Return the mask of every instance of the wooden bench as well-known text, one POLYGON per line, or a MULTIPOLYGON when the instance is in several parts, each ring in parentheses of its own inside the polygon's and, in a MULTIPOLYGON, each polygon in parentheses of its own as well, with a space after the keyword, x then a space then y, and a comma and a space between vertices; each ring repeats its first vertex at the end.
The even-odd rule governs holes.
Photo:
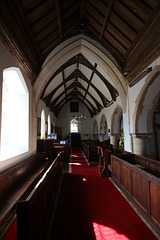
POLYGON ((109 144, 104 146, 103 145, 101 146, 97 146, 97 151, 99 158, 99 160, 98 171, 102 178, 103 177, 110 177, 111 175, 111 154, 121 154, 119 155, 124 154, 131 154, 130 152, 126 151, 125 150, 120 148, 114 149, 113 148, 112 144, 107 143, 109 144))
POLYGON ((31 187, 38 175, 39 177, 41 172, 42 174, 48 166, 49 165, 48 161, 45 160, 44 153, 39 153, 41 154, 36 154, 30 157, 24 161, 11 168, 1 174, 0 175, 0 239, 4 239, 3 238, 10 227, 16 218, 16 205, 21 196, 23 195, 25 191, 31 187))
POLYGON ((49 218, 51 210, 53 207, 53 201, 55 198, 59 184, 62 171, 62 153, 59 153, 57 157, 38 180, 31 189, 27 190, 18 202, 17 207, 17 222, 18 236, 18 240, 41 240, 45 239, 47 232, 48 216, 49 218))
POLYGON ((37 152, 45 152, 45 158, 48 158, 49 161, 53 161, 53 159, 55 159, 59 153, 63 151, 64 152, 63 161, 64 163, 69 162, 70 158, 70 151, 71 149, 69 145, 60 145, 59 142, 54 142, 54 140, 50 139, 38 139, 37 142, 37 152))
POLYGON ((98 164, 99 160, 99 156, 97 152, 97 146, 106 147, 109 145, 109 141, 105 142, 100 142, 96 140, 95 141, 93 140, 87 140, 85 141, 81 141, 82 150, 85 156, 89 163, 94 163, 98 164))
POLYGON ((84 140, 82 141, 81 142, 82 150, 88 162, 97 163, 98 161, 97 148, 96 150, 97 145, 99 142, 100 141, 84 140))
POLYGON ((153 224, 158 233, 160 233, 160 180, 160 162, 141 156, 133 154, 120 155, 116 156, 111 154, 111 175, 113 180, 125 194, 130 200, 132 200, 141 211, 144 216, 153 224))
POLYGON ((110 157, 112 153, 111 147, 109 146, 106 148, 98 146, 97 147, 97 152, 99 156, 99 160, 98 171, 102 178, 103 177, 109 177, 111 176, 111 172, 109 168, 110 164, 110 157))
POLYGON ((38 153, 43 152, 45 152, 45 158, 48 158, 49 161, 52 161, 57 155, 55 154, 53 146, 54 142, 52 139, 38 139, 37 142, 37 151, 38 153))
POLYGON ((54 154, 55 158, 60 152, 63 152, 63 157, 62 162, 65 164, 69 162, 70 160, 71 147, 68 145, 61 145, 57 144, 53 146, 54 150, 54 154))

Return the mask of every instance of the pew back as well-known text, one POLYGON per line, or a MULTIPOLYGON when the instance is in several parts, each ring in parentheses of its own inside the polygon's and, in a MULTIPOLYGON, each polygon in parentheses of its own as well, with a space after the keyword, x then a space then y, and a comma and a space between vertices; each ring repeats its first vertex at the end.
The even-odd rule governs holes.
POLYGON ((127 158, 127 155, 118 155, 120 156, 111 155, 111 175, 112 179, 126 195, 131 200, 137 205, 147 219, 151 221, 156 231, 158 228, 158 232, 160 232, 160 178, 156 177, 154 168, 156 165, 159 169, 160 163, 154 160, 150 159, 146 159, 140 156, 136 156, 134 155, 129 155, 130 159, 127 161, 124 159, 127 158), (149 167, 151 162, 151 171, 153 171, 154 175, 152 175, 147 170, 148 165, 149 167))
POLYGON ((43 153, 39 154, 36 154, 30 157, 24 161, 18 164, 10 169, 7 170, 0 175, 0 207, 1 205, 0 212, 0 239, 4 239, 3 238, 13 222, 15 220, 16 216, 16 203, 26 190, 30 188, 39 174, 41 172, 45 171, 48 165, 48 161, 45 160, 44 155, 43 153))
POLYGON ((98 163, 99 159, 99 153, 97 151, 97 146, 101 147, 102 148, 106 148, 110 145, 109 141, 104 142, 100 142, 97 140, 86 140, 84 141, 85 140, 81 141, 82 150, 87 160, 91 163, 98 163))
POLYGON ((36 183, 31 191, 24 194, 24 196, 18 201, 17 208, 17 216, 18 236, 18 240, 33 240, 31 239, 38 240, 43 239, 43 230, 45 230, 45 226, 49 212, 50 212, 51 204, 55 196, 59 182, 62 170, 62 154, 61 152, 45 172, 42 176, 40 180, 36 183))
POLYGON ((14 167, 6 171, 0 175, 0 201, 9 194, 20 184, 22 179, 24 180, 29 176, 27 175, 31 175, 35 170, 36 169, 44 165, 44 163, 47 163, 44 160, 44 154, 37 154, 33 156, 18 164, 14 167))

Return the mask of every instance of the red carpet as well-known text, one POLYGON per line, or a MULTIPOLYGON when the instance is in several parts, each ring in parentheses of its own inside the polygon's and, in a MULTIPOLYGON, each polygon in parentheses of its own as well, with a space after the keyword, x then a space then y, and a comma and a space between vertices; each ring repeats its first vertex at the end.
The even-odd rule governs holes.
POLYGON ((12 225, 10 229, 6 235, 4 239, 5 240, 17 240, 17 220, 16 220, 13 225, 12 225))
POLYGON ((63 181, 61 191, 51 233, 50 240, 61 240, 65 239, 76 240, 152 240, 157 239, 139 217, 112 183, 109 179, 100 177, 96 170, 97 166, 88 166, 82 154, 79 149, 72 149, 72 160, 71 165, 72 169, 72 173, 65 173, 63 181))

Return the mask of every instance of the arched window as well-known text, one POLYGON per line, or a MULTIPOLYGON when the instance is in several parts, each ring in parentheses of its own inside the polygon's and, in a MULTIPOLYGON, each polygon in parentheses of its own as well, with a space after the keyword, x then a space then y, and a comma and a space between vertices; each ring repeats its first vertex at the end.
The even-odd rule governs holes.
POLYGON ((72 119, 70 123, 70 132, 73 133, 77 133, 78 131, 78 121, 76 119, 72 119))
POLYGON ((45 139, 45 113, 44 108, 41 113, 41 139, 45 139))
POLYGON ((51 118, 49 114, 48 117, 48 136, 51 132, 51 118))
POLYGON ((1 149, 0 160, 2 161, 9 158, 13 157, 28 151, 29 149, 29 95, 28 90, 21 72, 18 68, 8 68, 3 71, 3 76, 2 99, 2 107, 1 130, 1 149))

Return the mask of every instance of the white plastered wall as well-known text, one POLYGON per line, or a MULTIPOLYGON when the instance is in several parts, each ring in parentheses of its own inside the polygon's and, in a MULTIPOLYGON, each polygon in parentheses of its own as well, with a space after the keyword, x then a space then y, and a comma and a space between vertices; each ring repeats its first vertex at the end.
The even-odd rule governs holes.
POLYGON ((86 116, 86 120, 80 120, 79 129, 78 131, 81 135, 81 139, 84 139, 84 135, 87 134, 89 138, 92 138, 93 128, 93 118, 91 118, 89 113, 85 106, 80 102, 79 103, 79 113, 71 113, 70 110, 70 102, 68 102, 61 110, 56 120, 56 123, 58 127, 62 127, 62 138, 65 138, 70 132, 70 122, 74 117, 74 116, 82 114, 84 116, 86 116))
MULTIPOLYGON (((139 105, 142 99, 143 97, 144 99, 145 90, 148 86, 148 85, 156 73, 156 72, 160 71, 160 58, 159 58, 151 64, 150 67, 152 67, 152 71, 150 73, 134 86, 130 88, 128 88, 129 98, 129 107, 130 125, 130 133, 136 133, 136 129, 137 113, 139 105)), ((143 121, 143 122, 140 123, 144 126, 142 126, 143 132, 147 133, 147 123, 143 121)), ((158 86, 157 91, 159 91, 160 87, 159 88, 158 86)), ((141 126, 139 126, 139 129, 141 129, 141 126)), ((156 92, 152 93, 155 94, 155 93, 156 92)), ((144 120, 147 121, 147 119, 144 120)))
MULTIPOLYGON (((56 119, 53 113, 47 108, 45 103, 41 100, 40 99, 37 106, 36 121, 36 127, 37 125, 37 118, 41 118, 41 114, 43 109, 45 113, 45 122, 48 122, 48 117, 50 114, 51 124, 53 124, 53 126, 56 126, 56 119)), ((41 137, 36 137, 39 138, 41 137)))
POLYGON ((48 121, 48 115, 50 115, 51 119, 51 123, 55 126, 56 125, 56 121, 55 117, 51 111, 46 107, 45 103, 41 100, 38 102, 37 113, 37 117, 40 118, 41 118, 41 113, 44 108, 45 114, 45 121, 48 121))

